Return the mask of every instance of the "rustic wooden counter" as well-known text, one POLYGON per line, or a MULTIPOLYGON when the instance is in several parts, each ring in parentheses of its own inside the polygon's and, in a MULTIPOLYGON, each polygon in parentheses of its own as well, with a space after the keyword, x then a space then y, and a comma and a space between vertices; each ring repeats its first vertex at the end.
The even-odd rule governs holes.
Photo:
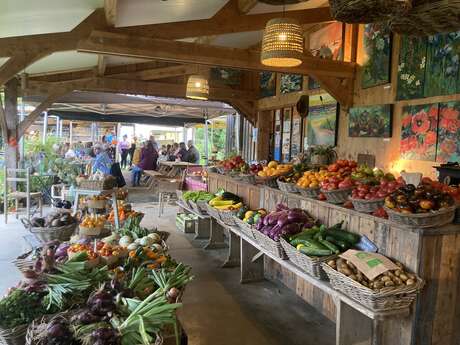
MULTIPOLYGON (((422 345, 433 344, 460 345, 460 225, 452 225, 431 229, 409 229, 386 220, 328 203, 303 197, 298 194, 289 193, 259 185, 250 185, 222 175, 209 173, 208 188, 212 193, 221 187, 242 197, 251 208, 265 207, 268 211, 274 209, 276 204, 282 202, 291 207, 299 207, 308 211, 325 225, 331 225, 344 220, 349 231, 365 235, 378 246, 379 252, 401 262, 426 281, 426 285, 413 307, 410 314, 393 318, 382 327, 374 328, 372 339, 380 344, 401 344, 422 345)), ((289 270, 278 262, 265 256, 264 272, 266 277, 278 279, 295 291, 302 298, 331 320, 336 321, 340 311, 332 295, 327 290, 322 289, 289 270)))

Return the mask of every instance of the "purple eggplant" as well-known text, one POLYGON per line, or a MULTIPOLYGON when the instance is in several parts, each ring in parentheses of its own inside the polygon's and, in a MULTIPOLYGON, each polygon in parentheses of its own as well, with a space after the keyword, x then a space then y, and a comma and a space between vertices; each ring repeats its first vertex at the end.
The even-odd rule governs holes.
POLYGON ((256 226, 256 230, 260 231, 264 226, 264 222, 260 219, 257 223, 256 226))
POLYGON ((282 203, 280 203, 276 205, 276 211, 288 210, 289 209, 287 205, 282 203))
POLYGON ((289 223, 303 223, 308 221, 310 219, 304 214, 294 213, 290 213, 288 216, 289 223))
POLYGON ((291 223, 282 227, 281 232, 283 232, 287 234, 295 234, 299 232, 300 231, 300 227, 298 223, 291 223))
POLYGON ((67 251, 70 246, 70 245, 66 243, 61 243, 63 244, 60 244, 58 248, 57 248, 55 253, 55 257, 66 257, 67 255, 67 251))
POLYGON ((263 225, 267 226, 268 224, 269 226, 269 219, 270 219, 268 215, 264 217, 262 221, 263 221, 263 225))
POLYGON ((279 217, 277 221, 277 225, 281 227, 282 227, 290 222, 289 221, 288 215, 283 215, 279 217))

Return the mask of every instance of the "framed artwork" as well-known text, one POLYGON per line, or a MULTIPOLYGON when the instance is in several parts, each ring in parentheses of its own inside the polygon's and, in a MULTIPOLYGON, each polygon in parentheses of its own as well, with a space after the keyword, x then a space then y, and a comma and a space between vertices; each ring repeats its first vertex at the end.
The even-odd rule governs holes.
POLYGON ((383 84, 389 83, 391 73, 390 69, 391 63, 391 32, 388 26, 384 23, 373 23, 364 25, 363 44, 363 48, 364 54, 361 83, 361 88, 367 88, 383 84))
POLYGON ((281 159, 281 110, 277 109, 274 114, 275 118, 274 125, 274 159, 278 161, 282 160, 281 159))
POLYGON ((308 79, 308 89, 311 90, 320 89, 320 84, 313 78, 309 76, 308 79))
POLYGON ((427 37, 410 37, 403 35, 401 38, 401 43, 398 70, 397 93, 397 99, 402 100, 418 98, 423 98, 424 91, 426 59, 427 41, 427 37))
POLYGON ((291 144, 291 137, 292 115, 292 109, 290 108, 284 108, 283 111, 283 121, 282 144, 282 159, 280 159, 284 162, 288 162, 290 160, 291 144))
POLYGON ((281 74, 280 83, 280 90, 281 94, 286 94, 288 93, 302 91, 302 87, 303 79, 302 75, 292 74, 281 74))
POLYGON ((328 94, 309 96, 309 113, 307 119, 307 141, 309 146, 314 145, 327 145, 336 146, 337 122, 339 107, 337 101, 328 94))
POLYGON ((348 119, 349 137, 376 137, 387 138, 391 137, 392 127, 392 106, 389 104, 385 105, 380 105, 361 107, 356 107, 350 108, 348 119))
POLYGON ((239 85, 241 81, 241 71, 239 70, 228 68, 211 68, 211 79, 218 83, 221 83, 227 85, 239 85))
POLYGON ((453 101, 455 102, 440 103, 439 108, 438 142, 437 149, 436 161, 443 163, 450 162, 460 162, 460 101, 453 101))
POLYGON ((271 97, 276 95, 276 73, 272 72, 267 72, 263 71, 265 72, 260 72, 260 94, 261 98, 267 97, 271 97))
POLYGON ((436 104, 428 104, 412 106, 407 106, 403 108, 400 149, 401 159, 418 160, 435 161, 436 155, 437 132, 438 126, 439 104, 435 103, 436 104))
POLYGON ((458 31, 453 33, 440 34, 429 36, 427 39, 426 64, 424 90, 424 96, 428 97, 440 95, 447 95, 457 93, 457 84, 459 69, 459 51, 460 39, 458 31))
POLYGON ((291 145, 291 156, 293 157, 297 155, 301 150, 301 140, 302 130, 301 126, 302 122, 302 119, 295 109, 293 110, 292 123, 292 131, 291 138, 292 136, 291 145))
POLYGON ((344 28, 343 24, 339 22, 335 22, 328 25, 314 32, 309 35, 309 48, 313 56, 330 59, 337 60, 343 60, 343 40, 344 28))

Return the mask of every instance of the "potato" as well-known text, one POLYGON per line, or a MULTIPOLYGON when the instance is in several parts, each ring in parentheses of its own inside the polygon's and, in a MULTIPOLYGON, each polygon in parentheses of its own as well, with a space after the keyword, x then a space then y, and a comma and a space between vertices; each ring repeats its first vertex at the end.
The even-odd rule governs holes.
POLYGON ((398 269, 398 271, 397 269, 394 273, 395 276, 399 277, 402 273, 402 271, 398 269))
POLYGON ((345 274, 346 276, 350 276, 352 273, 352 271, 348 268, 339 268, 339 272, 345 274))
POLYGON ((385 283, 385 282, 390 281, 391 281, 391 278, 388 276, 383 276, 381 279, 381 281, 385 283))
POLYGON ((357 279, 356 275, 352 274, 348 276, 350 278, 355 281, 357 281, 357 279))
POLYGON ((328 265, 331 267, 335 268, 337 265, 335 260, 330 260, 327 262, 327 266, 328 265))
POLYGON ((362 273, 360 272, 359 271, 356 275, 357 281, 360 282, 364 281, 364 277, 362 273))
POLYGON ((377 281, 373 283, 373 288, 375 289, 379 289, 383 288, 384 284, 385 283, 381 281, 377 281))
POLYGON ((399 276, 400 279, 404 282, 408 280, 409 279, 407 275, 403 273, 402 272, 399 276))
POLYGON ((407 273, 408 278, 414 280, 416 280, 416 276, 415 275, 411 273, 407 273))
POLYGON ((391 280, 387 281, 384 283, 385 287, 395 286, 394 285, 396 284, 392 281, 391 280))
POLYGON ((408 285, 414 285, 415 284, 415 280, 411 279, 409 279, 405 282, 407 286, 408 285))
POLYGON ((399 267, 401 270, 405 268, 404 267, 403 264, 399 262, 395 262, 395 265, 399 267))

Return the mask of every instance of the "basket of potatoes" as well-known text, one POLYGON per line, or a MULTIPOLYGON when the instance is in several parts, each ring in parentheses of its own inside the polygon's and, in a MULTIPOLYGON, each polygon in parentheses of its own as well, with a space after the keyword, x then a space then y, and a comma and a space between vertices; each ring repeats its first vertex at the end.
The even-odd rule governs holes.
POLYGON ((407 271, 401 263, 395 262, 397 269, 393 270, 389 270, 372 279, 368 279, 362 272, 358 270, 354 264, 347 260, 339 257, 322 264, 324 270, 328 276, 332 287, 350 297, 365 306, 374 311, 379 311, 399 309, 407 307, 415 300, 416 294, 420 291, 424 284, 423 280, 418 277, 414 274, 407 271))

